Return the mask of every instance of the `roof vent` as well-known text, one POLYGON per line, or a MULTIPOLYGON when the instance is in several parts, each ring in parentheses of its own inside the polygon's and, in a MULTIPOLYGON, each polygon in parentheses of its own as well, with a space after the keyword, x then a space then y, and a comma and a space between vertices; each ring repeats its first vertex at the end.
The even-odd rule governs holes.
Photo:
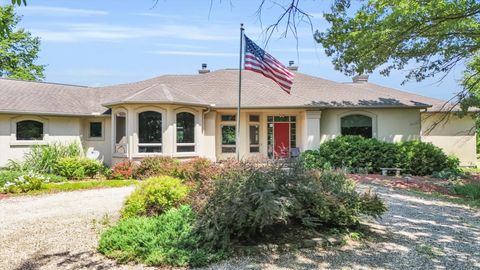
POLYGON ((207 64, 206 63, 202 63, 201 69, 198 70, 199 74, 203 74, 208 73, 211 71, 207 68, 207 64))
POLYGON ((298 66, 293 65, 296 63, 292 60, 291 61, 290 59, 289 64, 287 68, 292 71, 298 71, 298 66))
POLYGON ((352 78, 353 83, 364 83, 368 82, 369 75, 360 74, 362 75, 357 75, 353 77, 352 78))

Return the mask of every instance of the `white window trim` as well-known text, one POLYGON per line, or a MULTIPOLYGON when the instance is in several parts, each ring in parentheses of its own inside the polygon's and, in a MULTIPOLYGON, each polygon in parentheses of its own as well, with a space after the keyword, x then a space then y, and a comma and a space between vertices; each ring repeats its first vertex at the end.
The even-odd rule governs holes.
POLYGON ((167 120, 168 122, 167 114, 167 110, 163 108, 155 106, 145 106, 147 107, 142 107, 135 110, 134 128, 133 151, 135 157, 159 156, 165 155, 165 147, 164 143, 167 130, 167 120), (139 130, 139 114, 143 112, 148 112, 146 111, 151 111, 160 113, 162 118, 162 143, 139 143, 139 136, 138 138, 139 130), (161 152, 149 152, 145 153, 143 152, 139 152, 139 146, 161 146, 161 152))
POLYGON ((11 118, 11 125, 10 129, 11 133, 10 140, 10 146, 27 146, 40 145, 44 145, 48 144, 49 134, 49 122, 47 118, 40 117, 36 116, 19 116, 11 118), (37 121, 43 124, 43 136, 42 140, 17 140, 16 136, 17 134, 17 123, 23 121, 27 121, 25 120, 37 121))
POLYGON ((372 138, 378 138, 377 125, 377 115, 368 111, 358 110, 353 110, 355 111, 350 111, 342 113, 337 115, 337 132, 338 136, 342 136, 341 129, 341 119, 344 117, 352 115, 361 115, 369 117, 372 119, 372 138))
POLYGON ((128 142, 128 126, 129 122, 128 117, 128 110, 124 108, 120 108, 112 110, 112 130, 111 134, 112 142, 112 149, 113 157, 127 157, 129 152, 128 147, 129 147, 128 142), (116 114, 118 114, 119 113, 125 113, 125 136, 127 140, 127 142, 123 144, 117 144, 119 145, 123 145, 125 149, 125 153, 121 153, 116 151, 117 147, 116 138, 116 130, 117 132, 116 125, 117 125, 116 118, 116 114))
POLYGON ((194 156, 198 155, 198 144, 197 144, 199 136, 198 135, 200 124, 200 119, 197 111, 191 109, 185 108, 179 108, 174 111, 175 112, 174 133, 174 139, 173 137, 174 145, 173 154, 178 157, 183 157, 194 156), (177 115, 180 113, 186 113, 190 113, 194 115, 194 142, 192 143, 177 143, 177 115), (181 152, 177 151, 178 146, 194 146, 195 151, 191 152, 181 152))
POLYGON ((87 123, 87 131, 86 129, 87 135, 86 140, 89 141, 104 141, 105 139, 105 120, 103 119, 89 119, 87 123), (91 123, 101 123, 101 136, 99 137, 92 137, 90 131, 91 131, 90 127, 91 123))

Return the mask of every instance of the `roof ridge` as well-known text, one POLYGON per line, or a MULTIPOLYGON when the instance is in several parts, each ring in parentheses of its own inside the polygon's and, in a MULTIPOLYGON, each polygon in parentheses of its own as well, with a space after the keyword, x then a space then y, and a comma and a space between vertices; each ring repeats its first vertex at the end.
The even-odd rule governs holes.
POLYGON ((139 90, 133 94, 122 100, 127 101, 144 92, 160 84, 161 83, 155 83, 139 90))
POLYGON ((6 78, 0 77, 0 80, 16 81, 18 82, 33 83, 46 84, 57 85, 70 86, 86 88, 94 88, 89 86, 84 85, 80 85, 64 83, 51 82, 39 81, 33 81, 18 79, 10 78, 6 78))

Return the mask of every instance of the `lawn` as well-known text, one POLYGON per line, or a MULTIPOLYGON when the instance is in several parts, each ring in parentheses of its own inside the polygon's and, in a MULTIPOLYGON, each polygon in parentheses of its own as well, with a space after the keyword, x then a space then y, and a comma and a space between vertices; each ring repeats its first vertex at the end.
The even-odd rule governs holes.
POLYGON ((132 185, 138 182, 137 180, 89 180, 87 181, 72 181, 57 183, 42 183, 41 190, 32 190, 25 193, 21 193, 17 195, 32 195, 43 194, 81 190, 91 189, 106 188, 123 187, 132 185))

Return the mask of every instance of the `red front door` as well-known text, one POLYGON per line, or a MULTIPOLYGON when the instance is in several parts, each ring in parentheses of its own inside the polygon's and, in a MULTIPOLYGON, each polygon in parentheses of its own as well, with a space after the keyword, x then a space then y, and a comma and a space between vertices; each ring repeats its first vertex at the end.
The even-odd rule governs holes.
POLYGON ((288 123, 274 123, 274 153, 275 158, 285 158, 289 157, 289 147, 290 143, 289 142, 290 140, 289 136, 290 128, 290 124, 288 123))

